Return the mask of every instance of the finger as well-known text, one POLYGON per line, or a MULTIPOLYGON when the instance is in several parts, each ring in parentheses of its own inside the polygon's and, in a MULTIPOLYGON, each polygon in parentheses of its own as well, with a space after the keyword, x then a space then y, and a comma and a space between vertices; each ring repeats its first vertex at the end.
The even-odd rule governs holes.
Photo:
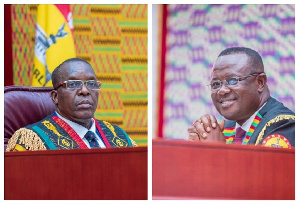
MULTIPOLYGON (((189 127, 188 130, 189 134, 197 134, 197 135, 199 139, 199 140, 203 139, 207 137, 207 133, 206 135, 205 130, 204 133, 200 130, 204 130, 203 128, 199 130, 197 130, 197 128, 193 126, 194 127, 189 127), (204 134, 204 138, 203 135, 204 134)), ((199 125, 203 127, 203 124, 198 121, 197 124, 198 122, 197 126, 199 126, 199 125)))
POLYGON ((200 141, 200 139, 198 135, 199 134, 193 133, 189 133, 188 140, 189 141, 200 141))
POLYGON ((195 120, 193 123, 193 127, 195 124, 196 123, 200 120, 195 120))
POLYGON ((194 126, 192 127, 188 127, 188 132, 191 133, 197 133, 197 131, 195 127, 194 126))
POLYGON ((211 124, 209 115, 205 115, 201 117, 201 121, 203 124, 203 128, 204 126, 205 131, 209 133, 211 130, 211 124))
POLYGON ((214 117, 216 116, 210 115, 209 116, 212 128, 216 128, 217 126, 217 119, 214 117))
POLYGON ((200 141, 200 138, 198 134, 197 135, 197 131, 195 127, 189 127, 188 130, 189 135, 188 138, 189 141, 200 141))
POLYGON ((225 120, 222 120, 219 125, 222 132, 223 132, 225 125, 225 120))
POLYGON ((194 124, 194 128, 196 129, 196 133, 197 133, 199 137, 203 137, 204 139, 208 136, 207 135, 205 128, 204 130, 203 123, 198 121, 194 124))

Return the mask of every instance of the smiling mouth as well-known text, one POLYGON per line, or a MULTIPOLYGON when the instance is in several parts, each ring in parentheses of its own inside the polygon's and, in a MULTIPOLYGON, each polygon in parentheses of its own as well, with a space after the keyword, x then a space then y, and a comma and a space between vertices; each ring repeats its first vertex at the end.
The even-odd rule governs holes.
POLYGON ((231 99, 227 100, 223 100, 219 101, 222 107, 227 107, 233 104, 236 100, 234 99, 231 99))

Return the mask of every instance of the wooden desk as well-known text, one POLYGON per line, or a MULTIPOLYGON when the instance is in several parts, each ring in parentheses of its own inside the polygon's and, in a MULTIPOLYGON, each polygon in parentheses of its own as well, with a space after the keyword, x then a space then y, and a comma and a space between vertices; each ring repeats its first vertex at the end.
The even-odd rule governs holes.
POLYGON ((153 199, 255 199, 259 200, 264 199, 295 199, 295 149, 290 150, 286 149, 259 147, 261 146, 245 145, 196 143, 184 141, 175 141, 153 140, 152 149, 152 181, 152 189, 153 199))
POLYGON ((147 147, 139 147, 137 148, 119 148, 103 149, 81 150, 80 149, 66 150, 33 151, 21 152, 9 152, 4 154, 4 199, 57 199, 55 200, 65 199, 147 199, 147 147))

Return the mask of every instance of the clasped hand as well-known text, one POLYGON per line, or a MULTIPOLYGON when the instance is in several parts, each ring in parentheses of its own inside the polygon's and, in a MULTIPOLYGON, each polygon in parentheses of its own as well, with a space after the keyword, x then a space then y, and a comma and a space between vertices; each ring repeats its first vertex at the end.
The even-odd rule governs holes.
POLYGON ((194 121, 193 126, 188 128, 189 137, 188 138, 189 141, 195 141, 216 142, 225 142, 225 137, 222 132, 223 132, 224 127, 225 123, 225 120, 222 120, 219 125, 214 115, 204 115, 199 119, 194 121))

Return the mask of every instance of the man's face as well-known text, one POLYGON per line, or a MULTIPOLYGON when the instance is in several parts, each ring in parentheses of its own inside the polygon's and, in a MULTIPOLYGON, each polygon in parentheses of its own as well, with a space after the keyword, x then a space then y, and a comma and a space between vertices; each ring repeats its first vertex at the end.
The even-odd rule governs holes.
MULTIPOLYGON (((233 120, 237 122, 241 125, 259 108, 260 101, 260 97, 256 81, 256 76, 252 76, 238 82, 237 85, 229 87, 226 85, 222 85, 218 91, 211 92, 211 97, 214 104, 218 112, 228 120, 233 120)), ((227 80, 231 77, 239 77, 246 76, 253 73, 250 69, 247 63, 249 57, 245 54, 230 54, 232 55, 221 56, 218 58, 213 67, 212 76, 212 80, 227 80)))
MULTIPOLYGON (((82 122, 91 118, 92 118, 97 107, 99 92, 99 90, 91 90, 87 89, 86 85, 84 83, 81 89, 67 89, 65 84, 57 89, 57 94, 56 98, 57 102, 57 108, 60 114, 64 117, 72 121, 77 122, 82 122)), ((67 80, 84 80, 82 81, 91 80, 97 80, 94 73, 93 69, 88 64, 83 62, 70 62, 64 66, 63 74, 61 83, 67 80)))

